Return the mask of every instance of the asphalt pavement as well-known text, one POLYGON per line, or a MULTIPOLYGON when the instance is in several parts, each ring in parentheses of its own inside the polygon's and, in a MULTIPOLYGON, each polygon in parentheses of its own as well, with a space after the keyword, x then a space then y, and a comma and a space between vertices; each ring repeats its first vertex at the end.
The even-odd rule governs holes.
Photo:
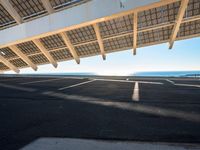
POLYGON ((116 77, 106 77, 100 76, 96 77, 74 76, 55 76, 41 77, 37 77, 0 77, 0 147, 4 150, 10 150, 21 149, 37 139, 44 138, 71 138, 122 141, 153 142, 182 143, 200 143, 200 79, 174 78, 116 77))

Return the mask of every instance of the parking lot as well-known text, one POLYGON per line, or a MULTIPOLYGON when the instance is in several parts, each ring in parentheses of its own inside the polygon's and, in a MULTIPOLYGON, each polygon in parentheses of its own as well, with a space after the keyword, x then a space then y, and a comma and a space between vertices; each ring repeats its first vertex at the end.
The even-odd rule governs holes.
POLYGON ((200 79, 174 78, 162 78, 116 77, 108 77, 60 76, 36 77, 0 77, 0 145, 1 149, 18 149, 39 138, 46 137, 53 137, 93 139, 123 140, 136 141, 161 142, 186 143, 200 143, 200 79))

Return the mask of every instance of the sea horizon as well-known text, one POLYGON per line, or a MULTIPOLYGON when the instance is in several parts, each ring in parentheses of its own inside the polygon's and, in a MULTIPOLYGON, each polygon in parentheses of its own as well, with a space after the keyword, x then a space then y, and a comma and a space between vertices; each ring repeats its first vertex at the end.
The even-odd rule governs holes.
POLYGON ((140 71, 133 73, 125 75, 117 75, 113 74, 103 75, 91 72, 78 72, 54 73, 48 73, 50 74, 45 73, 23 74, 1 74, 4 76, 36 76, 43 76, 47 75, 52 76, 134 76, 155 77, 200 77, 200 70, 198 71, 140 71))

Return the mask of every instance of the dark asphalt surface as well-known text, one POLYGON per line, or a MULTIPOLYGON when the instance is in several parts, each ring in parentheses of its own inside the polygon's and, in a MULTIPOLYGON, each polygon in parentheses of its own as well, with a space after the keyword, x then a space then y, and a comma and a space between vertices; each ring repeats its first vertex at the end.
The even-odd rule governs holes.
MULTIPOLYGON (((5 150, 12 150, 19 149, 41 137, 57 137, 80 138, 98 139, 142 141, 167 142, 200 143, 200 88, 183 86, 176 86, 165 80, 165 78, 129 78, 129 81, 137 81, 160 82, 164 84, 155 84, 139 83, 139 102, 132 101, 133 90, 136 83, 125 82, 103 81, 97 81, 61 90, 57 89, 69 86, 83 82, 89 81, 89 78, 77 79, 64 78, 56 80, 54 77, 37 77, 33 78, 27 77, 0 77, 0 149, 5 150), (35 89, 35 91, 23 91, 17 87, 30 88, 35 89), (42 80, 52 80, 50 81, 27 84, 23 83, 42 80), (47 94, 54 91, 54 96, 47 94), (4 86, 9 84, 9 88, 4 86)), ((176 83, 183 84, 189 84, 200 85, 200 80, 174 79, 169 79, 176 83)), ((116 79, 127 80, 123 77, 107 77, 110 79, 116 79)))

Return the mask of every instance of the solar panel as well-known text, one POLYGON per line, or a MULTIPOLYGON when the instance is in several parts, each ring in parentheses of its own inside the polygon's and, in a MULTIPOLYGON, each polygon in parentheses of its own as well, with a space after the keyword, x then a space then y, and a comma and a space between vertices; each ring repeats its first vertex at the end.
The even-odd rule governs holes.
POLYGON ((133 35, 129 35, 127 36, 116 38, 109 39, 104 41, 104 47, 106 52, 112 51, 111 52, 116 50, 117 51, 121 49, 122 50, 133 47, 133 35))
POLYGON ((24 20, 25 20, 35 17, 39 16, 43 14, 47 13, 47 12, 44 7, 40 0, 9 0, 11 4, 13 7, 23 19, 24 20))
POLYGON ((160 41, 169 40, 172 30, 172 26, 168 27, 167 27, 154 30, 143 32, 139 34, 138 39, 138 45, 142 46, 143 45, 152 43, 160 41))
POLYGON ((4 28, 9 27, 11 25, 15 25, 16 23, 14 19, 12 17, 0 3, 0 30, 4 28))
POLYGON ((6 48, 1 48, 0 51, 0 55, 6 58, 7 59, 18 56, 8 47, 4 47, 6 48))
POLYGON ((190 17, 198 15, 200 15, 200 0, 190 0, 188 5, 185 17, 190 17))
POLYGON ((96 55, 100 54, 100 50, 99 46, 97 42, 93 43, 92 43, 79 46, 76 47, 77 54, 82 57, 85 56, 92 55, 96 55))
POLYGON ((17 46, 23 53, 28 55, 33 54, 40 52, 40 51, 36 45, 31 41, 29 41, 27 42, 18 44, 17 46))
POLYGON ((176 2, 174 3, 160 7, 155 8, 143 11, 138 13, 138 27, 141 28, 142 28, 158 24, 169 22, 174 22, 178 13, 179 8, 180 6, 180 2, 176 2))
POLYGON ((44 64, 49 63, 48 59, 42 54, 39 54, 35 55, 29 56, 30 59, 33 63, 38 64, 44 64))
POLYGON ((72 59, 73 58, 71 54, 68 49, 64 48, 66 49, 64 49, 53 51, 50 52, 51 56, 57 61, 65 60, 72 59))
POLYGON ((59 34, 56 34, 54 35, 42 38, 40 40, 46 49, 50 51, 51 50, 61 48, 67 47, 66 46, 62 38, 59 34))
POLYGON ((182 37, 187 36, 200 34, 200 20, 196 20, 196 21, 189 22, 181 24, 179 31, 178 37, 182 37))
POLYGON ((14 59, 10 61, 13 65, 20 68, 29 66, 20 58, 17 59, 14 59))
POLYGON ((9 70, 9 69, 4 63, 0 62, 0 70, 4 71, 5 70, 9 70))
POLYGON ((132 32, 133 30, 133 14, 132 14, 118 18, 107 21, 106 21, 99 23, 99 25, 101 33, 102 38, 108 37, 122 33, 132 32))
POLYGON ((87 26, 85 27, 73 30, 67 32, 67 34, 72 44, 76 44, 84 42, 93 41, 91 40, 96 40, 96 35, 93 27, 91 26, 87 26))

